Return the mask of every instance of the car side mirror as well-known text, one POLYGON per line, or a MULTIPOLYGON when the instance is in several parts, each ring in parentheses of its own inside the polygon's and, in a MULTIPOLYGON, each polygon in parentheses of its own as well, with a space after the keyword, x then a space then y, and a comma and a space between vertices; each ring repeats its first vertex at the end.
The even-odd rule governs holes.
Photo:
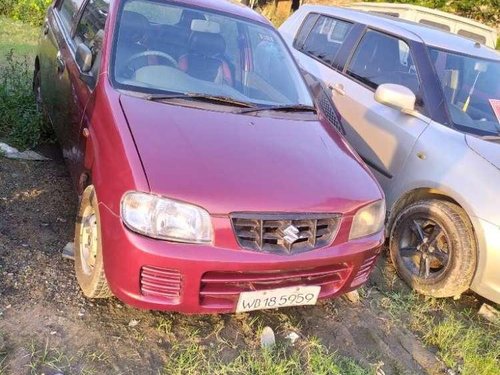
POLYGON ((75 57, 76 62, 80 70, 80 79, 84 82, 90 87, 94 87, 96 83, 96 79, 92 73, 91 74, 93 56, 89 48, 83 43, 79 43, 76 50, 75 57))
POLYGON ((395 84, 382 84, 378 86, 375 92, 375 100, 380 103, 394 108, 406 113, 411 114, 415 109, 416 95, 408 88, 404 86, 395 84))
POLYGON ((92 53, 90 49, 83 43, 78 43, 75 55, 76 62, 82 73, 87 73, 91 70, 92 64, 92 53))

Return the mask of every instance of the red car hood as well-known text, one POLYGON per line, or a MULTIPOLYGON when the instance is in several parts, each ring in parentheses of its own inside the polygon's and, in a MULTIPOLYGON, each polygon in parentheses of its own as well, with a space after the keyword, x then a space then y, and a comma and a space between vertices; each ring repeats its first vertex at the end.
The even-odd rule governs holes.
POLYGON ((349 212, 366 203, 381 198, 381 191, 373 178, 354 156, 337 133, 318 121, 303 121, 253 116, 212 111, 148 101, 134 97, 122 95, 120 100, 139 153, 152 192, 168 197, 196 204, 206 209, 213 214, 224 214, 240 211, 271 212, 349 212))

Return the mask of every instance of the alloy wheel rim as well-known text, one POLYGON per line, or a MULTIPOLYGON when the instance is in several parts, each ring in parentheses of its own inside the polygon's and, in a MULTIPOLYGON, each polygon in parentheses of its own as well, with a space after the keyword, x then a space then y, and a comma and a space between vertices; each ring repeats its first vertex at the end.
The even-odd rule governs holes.
POLYGON ((95 267, 97 254, 98 242, 98 234, 97 219, 95 211, 92 207, 86 207, 82 216, 82 221, 79 234, 80 238, 80 245, 81 263, 84 274, 91 275, 95 267))
POLYGON ((404 223, 399 241, 399 254, 405 268, 415 276, 421 279, 428 280, 437 279, 445 273, 450 263, 451 255, 451 243, 448 235, 444 228, 436 221, 427 217, 421 217, 413 215, 407 218, 404 223))

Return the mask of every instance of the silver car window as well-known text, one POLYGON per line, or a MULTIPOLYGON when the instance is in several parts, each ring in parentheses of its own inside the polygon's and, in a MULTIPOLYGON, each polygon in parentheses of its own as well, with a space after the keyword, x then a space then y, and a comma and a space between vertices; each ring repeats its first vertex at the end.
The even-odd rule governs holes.
POLYGON ((319 17, 301 47, 301 51, 316 58, 321 60, 329 65, 333 64, 335 58, 350 30, 353 24, 330 17, 320 16, 319 17))
POLYGON ((407 43, 400 39, 375 31, 370 30, 364 36, 359 44, 347 69, 347 73, 364 84, 375 89, 381 84, 389 83, 402 85, 410 89, 417 95, 420 87, 418 74, 407 43))

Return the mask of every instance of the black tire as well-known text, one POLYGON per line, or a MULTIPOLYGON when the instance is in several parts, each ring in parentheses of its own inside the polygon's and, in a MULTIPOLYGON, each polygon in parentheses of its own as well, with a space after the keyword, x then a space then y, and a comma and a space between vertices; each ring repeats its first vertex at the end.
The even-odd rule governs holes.
MULTIPOLYGON (((107 298, 112 296, 105 274, 104 269, 102 250, 101 231, 98 203, 93 186, 88 186, 83 193, 75 227, 75 270, 78 283, 85 296, 89 298, 107 298), (89 241, 85 241, 85 236, 82 236, 82 230, 85 230, 89 225, 89 221, 92 221, 95 235, 87 235, 92 238, 92 245, 88 246, 89 241), (89 251, 88 249, 93 247, 95 241, 95 251, 89 251)), ((84 233, 91 233, 87 231, 84 233)))
POLYGON ((417 202, 404 208, 397 216, 391 228, 389 246, 391 259, 402 279, 410 286, 421 294, 437 297, 448 297, 460 295, 470 287, 477 263, 477 248, 472 225, 465 211, 455 203, 434 199, 417 202))

